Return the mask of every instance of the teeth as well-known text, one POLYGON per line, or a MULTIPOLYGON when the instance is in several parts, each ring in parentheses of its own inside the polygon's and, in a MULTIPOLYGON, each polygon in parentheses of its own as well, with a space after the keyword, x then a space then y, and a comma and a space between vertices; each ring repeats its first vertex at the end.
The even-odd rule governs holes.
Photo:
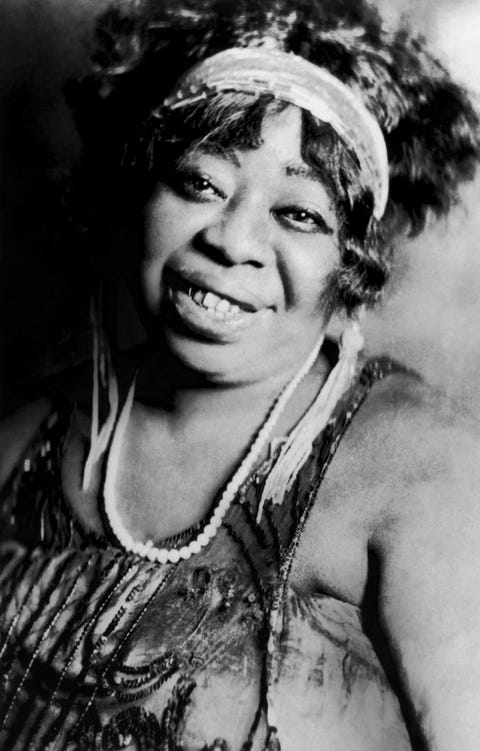
POLYGON ((229 312, 232 306, 231 305, 229 301, 225 299, 221 299, 219 303, 217 304, 216 309, 217 312, 224 313, 229 312))
POLYGON ((221 302, 221 298, 211 292, 207 292, 203 300, 203 306, 208 308, 215 309, 220 302, 221 302))
POLYGON ((210 316, 222 320, 237 315, 241 312, 241 308, 237 305, 231 303, 226 298, 222 298, 210 291, 205 291, 199 288, 189 287, 188 292, 189 297, 198 305, 204 308, 206 313, 210 316))
POLYGON ((193 296, 193 299, 197 304, 202 305, 205 294, 202 290, 198 289, 197 290, 193 296))

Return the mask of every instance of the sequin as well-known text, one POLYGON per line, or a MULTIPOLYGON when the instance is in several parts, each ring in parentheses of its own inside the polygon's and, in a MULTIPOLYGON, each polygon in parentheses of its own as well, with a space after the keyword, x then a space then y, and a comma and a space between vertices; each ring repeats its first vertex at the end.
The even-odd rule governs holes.
MULTIPOLYGON (((158 748, 179 748, 204 683, 212 675, 230 675, 232 681, 264 675, 257 680, 259 693, 246 736, 235 740, 235 748, 257 746, 265 739, 264 751, 280 749, 280 730, 274 730, 270 711, 273 694, 281 687, 286 664, 283 641, 296 617, 314 621, 309 606, 288 597, 289 573, 299 540, 325 471, 348 425, 375 382, 390 370, 388 361, 368 362, 325 430, 283 508, 266 505, 261 525, 256 523, 255 512, 268 469, 263 464, 258 473, 246 481, 211 545, 189 560, 183 558, 176 567, 164 566, 117 551, 104 537, 85 532, 71 514, 62 492, 58 465, 50 460, 60 455, 70 416, 57 409, 46 421, 5 490, 0 507, 0 592, 3 607, 0 616, 0 672, 4 683, 0 700, 1 748, 112 749, 134 747, 153 751, 158 748)), ((197 749, 228 751, 228 718, 222 705, 218 706, 220 726, 197 749)))

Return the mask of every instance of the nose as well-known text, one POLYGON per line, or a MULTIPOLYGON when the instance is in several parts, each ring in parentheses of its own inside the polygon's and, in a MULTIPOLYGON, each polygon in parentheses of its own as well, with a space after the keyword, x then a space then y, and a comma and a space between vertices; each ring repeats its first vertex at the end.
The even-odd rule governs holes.
POLYGON ((261 268, 268 264, 273 254, 271 244, 268 211, 264 209, 254 200, 246 198, 231 203, 222 207, 220 211, 211 218, 198 234, 197 243, 201 250, 223 266, 248 265, 257 268, 261 268))

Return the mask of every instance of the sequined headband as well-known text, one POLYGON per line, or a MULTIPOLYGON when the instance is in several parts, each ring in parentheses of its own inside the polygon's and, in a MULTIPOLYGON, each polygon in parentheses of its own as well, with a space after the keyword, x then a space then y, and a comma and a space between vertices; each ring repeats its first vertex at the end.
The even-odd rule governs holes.
POLYGON ((383 215, 388 197, 388 162, 386 144, 379 125, 360 100, 346 85, 326 70, 294 54, 263 48, 233 48, 218 53, 195 65, 181 76, 174 89, 162 105, 174 109, 189 105, 208 96, 213 91, 239 91, 257 95, 268 93, 278 99, 305 109, 320 120, 331 125, 338 134, 353 150, 359 161, 362 181, 372 189, 374 200, 374 215, 378 220, 383 215))

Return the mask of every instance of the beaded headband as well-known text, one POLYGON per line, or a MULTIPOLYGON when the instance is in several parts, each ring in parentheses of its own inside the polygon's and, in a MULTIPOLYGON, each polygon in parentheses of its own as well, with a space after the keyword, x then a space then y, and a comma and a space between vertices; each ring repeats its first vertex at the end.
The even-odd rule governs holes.
POLYGON ((363 182, 371 188, 374 196, 374 216, 379 220, 384 212, 388 197, 388 181, 389 171, 386 144, 378 123, 351 89, 330 73, 297 55, 264 48, 233 48, 218 53, 197 64, 183 74, 163 105, 172 109, 183 107, 205 98, 213 91, 238 91, 258 95, 267 93, 280 100, 303 108, 322 121, 331 125, 341 138, 352 148, 358 159, 363 182))

